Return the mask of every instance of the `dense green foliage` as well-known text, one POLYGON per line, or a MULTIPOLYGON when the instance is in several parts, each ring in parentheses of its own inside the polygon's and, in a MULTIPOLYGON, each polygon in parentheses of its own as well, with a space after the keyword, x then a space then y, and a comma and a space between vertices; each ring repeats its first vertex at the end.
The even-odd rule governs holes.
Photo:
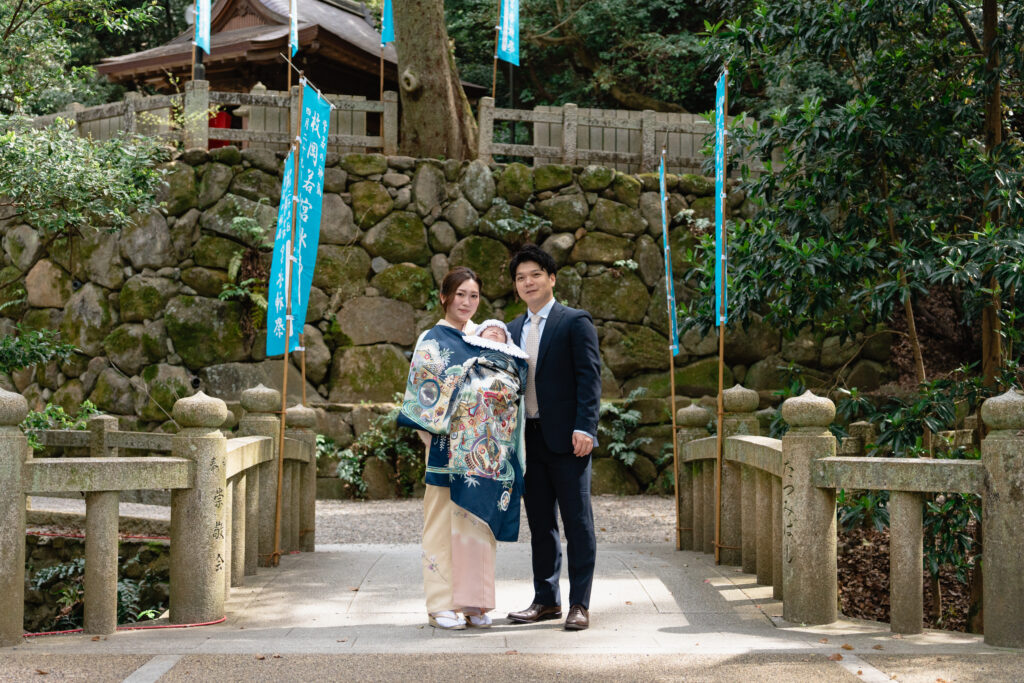
MULTIPOLYGON (((717 17, 717 12, 706 3, 672 0, 564 0, 520 0, 521 66, 513 71, 517 107, 574 102, 582 106, 643 109, 704 111, 710 107, 710 90, 714 77, 702 59, 703 49, 697 35, 706 19, 717 17)), ((499 3, 491 0, 449 0, 445 1, 449 34, 453 39, 461 76, 467 81, 490 85, 492 77, 493 37, 499 3)), ((498 70, 498 102, 505 105, 509 98, 508 65, 501 63, 498 70)))
POLYGON ((61 406, 49 403, 40 411, 30 410, 19 427, 25 433, 30 447, 37 451, 44 448, 38 437, 38 432, 45 430, 83 430, 87 429, 89 418, 102 412, 90 401, 85 399, 81 405, 76 415, 69 415, 61 406))
POLYGON ((0 0, 0 115, 20 111, 31 115, 61 110, 74 100, 87 105, 105 102, 112 93, 112 87, 103 79, 98 78, 92 66, 102 55, 117 54, 121 46, 138 40, 156 25, 158 4, 153 0, 0 0))
POLYGON ((58 333, 51 329, 30 330, 23 328, 20 324, 16 326, 16 334, 6 335, 0 342, 0 373, 8 374, 14 371, 55 360, 66 360, 73 352, 75 347, 60 341, 58 333))
POLYGON ((49 238, 101 227, 112 231, 121 229, 130 224, 135 213, 146 213, 155 207, 155 195, 162 177, 155 165, 167 157, 167 151, 153 139, 125 136, 101 142, 79 136, 72 126, 60 121, 41 129, 34 128, 28 120, 18 117, 0 117, 0 208, 7 207, 6 216, 31 225, 49 238))
MULTIPOLYGON (((769 325, 793 332, 810 324, 849 334, 851 322, 888 323, 897 309, 939 285, 953 287, 962 305, 962 323, 974 322, 985 304, 998 299, 1007 343, 1021 331, 1017 313, 1024 302, 1021 229, 1024 224, 1024 145, 1015 126, 1021 113, 1024 48, 1024 10, 1006 2, 1000 30, 1002 60, 996 73, 1001 83, 1005 124, 1002 143, 985 154, 985 101, 993 81, 985 76, 985 59, 973 45, 980 33, 981 12, 967 7, 968 35, 949 4, 928 0, 886 0, 874 2, 801 2, 756 2, 748 19, 713 26, 708 50, 731 70, 733 112, 745 107, 761 118, 759 126, 732 130, 732 150, 751 149, 767 164, 763 175, 744 174, 744 187, 762 202, 755 219, 730 225, 730 316, 737 319, 764 312, 769 325)), ((710 239, 692 260, 708 264, 693 271, 702 293, 691 310, 691 322, 710 325, 713 307, 710 239)))

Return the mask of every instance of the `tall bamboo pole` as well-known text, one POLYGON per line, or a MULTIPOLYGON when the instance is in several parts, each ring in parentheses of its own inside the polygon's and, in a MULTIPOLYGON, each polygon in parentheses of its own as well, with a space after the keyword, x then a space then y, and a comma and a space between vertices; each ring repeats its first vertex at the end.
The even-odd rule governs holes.
MULTIPOLYGON (((725 210, 724 183, 728 176, 727 169, 727 151, 722 171, 723 175, 723 192, 715 199, 719 203, 722 220, 722 229, 718 239, 722 240, 721 273, 719 284, 721 294, 718 312, 718 340, 719 344, 717 418, 715 485, 715 536, 714 551, 716 564, 720 564, 722 500, 722 478, 724 439, 724 348, 726 305, 726 288, 727 278, 725 236, 725 210)), ((728 80, 726 79, 724 87, 723 117, 727 117, 728 107, 728 80)), ((721 143, 725 149, 727 137, 727 126, 721 143)))
POLYGON ((295 138, 293 142, 294 170, 290 239, 287 245, 285 269, 286 307, 286 335, 282 369, 282 399, 277 470, 277 492, 275 504, 274 548, 271 558, 271 566, 277 566, 281 555, 280 544, 281 528, 284 445, 286 422, 288 368, 290 355, 288 347, 291 339, 293 322, 292 317, 291 285, 292 269, 292 247, 295 237, 297 218, 296 214, 298 187, 300 179, 301 151, 300 141, 303 110, 302 106, 304 78, 303 72, 299 71, 299 79, 298 112, 295 138))
POLYGON ((498 46, 502 16, 501 11, 502 7, 501 0, 499 0, 499 6, 498 19, 494 31, 494 50, 492 74, 492 99, 495 98, 496 88, 496 79, 498 55, 498 46))

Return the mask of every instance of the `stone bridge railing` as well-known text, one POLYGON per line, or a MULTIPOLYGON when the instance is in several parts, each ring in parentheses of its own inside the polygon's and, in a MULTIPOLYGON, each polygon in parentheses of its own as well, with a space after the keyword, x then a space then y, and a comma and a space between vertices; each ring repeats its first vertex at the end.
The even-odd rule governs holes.
MULTIPOLYGON (((892 458, 835 457, 837 442, 828 429, 836 414, 833 402, 809 393, 783 402, 782 416, 791 428, 781 440, 757 436, 757 393, 738 386, 724 392, 725 417, 721 495, 720 559, 723 564, 741 566, 745 572, 756 574, 758 584, 773 586, 774 597, 783 601, 783 618, 793 623, 828 624, 838 619, 836 489, 890 490, 890 625, 894 633, 921 633, 923 625, 923 557, 922 494, 933 492, 974 493, 983 498, 984 633, 987 645, 1024 648, 1024 475, 1024 395, 1012 390, 984 402, 980 416, 990 431, 981 446, 981 461, 892 458)), ((713 553, 715 544, 716 438, 703 438, 710 415, 702 408, 693 405, 678 412, 681 463, 678 490, 681 548, 713 553)))
POLYGON ((19 426, 29 410, 22 395, 0 391, 0 646, 15 645, 23 639, 26 495, 77 492, 86 494, 84 605, 84 632, 105 635, 116 631, 118 560, 118 506, 120 490, 171 489, 170 562, 170 623, 175 624, 206 623, 223 618, 226 595, 259 565, 270 564, 276 547, 283 552, 313 550, 315 539, 315 412, 301 405, 288 409, 281 494, 280 543, 275 544, 275 520, 277 508, 280 392, 260 386, 243 392, 240 402, 246 413, 239 423, 238 437, 228 439, 219 429, 229 413, 224 402, 201 393, 176 401, 171 415, 181 428, 177 435, 118 431, 116 418, 101 415, 90 419, 87 431, 40 431, 39 440, 46 446, 89 450, 89 457, 34 457, 19 426), (118 457, 119 448, 163 453, 167 456, 118 457))

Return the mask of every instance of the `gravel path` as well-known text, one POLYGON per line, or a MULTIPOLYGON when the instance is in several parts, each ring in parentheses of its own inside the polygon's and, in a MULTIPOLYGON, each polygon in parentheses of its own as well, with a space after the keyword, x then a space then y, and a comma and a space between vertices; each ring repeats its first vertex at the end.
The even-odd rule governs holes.
MULTIPOLYGON (((353 501, 317 500, 317 544, 400 544, 419 543, 423 524, 422 499, 383 501, 353 501)), ((658 543, 673 539, 675 510, 672 498, 663 496, 624 496, 603 495, 592 497, 598 543, 658 543)), ((37 510, 85 514, 85 500, 32 497, 32 507, 37 510)), ((164 521, 169 520, 169 507, 121 502, 119 514, 164 521)), ((524 511, 521 518, 519 542, 528 542, 530 535, 524 511)))
MULTIPOLYGON (((402 544, 419 542, 423 525, 422 499, 386 501, 317 501, 316 544, 402 544)), ((661 496, 624 496, 603 495, 592 498, 598 543, 654 543, 670 541, 674 533, 674 503, 672 498, 661 496)), ((519 542, 529 541, 530 536, 525 513, 522 513, 519 542)))

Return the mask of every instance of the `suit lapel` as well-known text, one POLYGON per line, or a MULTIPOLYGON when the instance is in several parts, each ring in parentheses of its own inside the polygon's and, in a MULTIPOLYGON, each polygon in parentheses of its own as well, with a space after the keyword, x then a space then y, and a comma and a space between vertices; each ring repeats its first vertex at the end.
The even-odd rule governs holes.
POLYGON ((543 363, 547 351, 551 344, 556 332, 564 317, 564 307, 560 304, 556 302, 552 308, 550 313, 545 323, 538 351, 537 370, 538 372, 543 363))
POLYGON ((511 343, 520 348, 520 341, 522 329, 525 319, 525 315, 520 315, 508 324, 508 328, 511 339, 510 338, 511 343))

